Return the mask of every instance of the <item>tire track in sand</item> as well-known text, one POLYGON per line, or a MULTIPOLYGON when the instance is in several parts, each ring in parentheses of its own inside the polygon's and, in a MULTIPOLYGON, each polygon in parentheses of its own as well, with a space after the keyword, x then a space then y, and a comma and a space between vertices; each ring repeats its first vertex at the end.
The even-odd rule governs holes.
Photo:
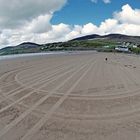
MULTIPOLYGON (((32 89, 31 93, 32 92, 31 94, 30 92, 28 93, 30 97, 30 95, 34 92, 39 90, 40 89, 35 89, 31 87, 24 87, 22 88, 20 87, 14 90, 9 92, 8 95, 5 95, 5 98, 0 101, 1 104, 4 100, 5 101, 11 97, 21 93, 22 92, 29 89, 32 89)), ((62 71, 60 71, 64 69, 59 69, 60 70, 56 70, 53 74, 48 76, 49 77, 44 78, 46 79, 41 82, 45 83, 41 85, 43 86, 41 87, 45 86, 46 82, 50 82, 48 81, 53 80, 51 78, 55 77, 56 79, 56 75, 59 75, 59 72, 62 73, 62 71)), ((38 81, 31 86, 35 85, 33 86, 35 86, 39 83, 40 85, 40 81, 38 81)), ((72 68, 70 67, 74 68, 71 66, 67 68, 68 69, 72 68)), ((22 98, 27 97, 29 97, 27 96, 26 95, 22 98)), ((66 72, 66 68, 65 70, 66 72)), ((1 113, 1 109, 0 111, 1 113)))
POLYGON ((87 65, 88 64, 83 63, 85 64, 83 64, 77 67, 79 68, 76 68, 76 71, 72 73, 72 75, 67 78, 54 89, 47 95, 46 96, 42 98, 37 102, 30 108, 26 111, 20 116, 18 117, 20 118, 18 118, 12 122, 7 126, 0 132, 0 137, 4 135, 4 134, 8 132, 8 130, 9 130, 23 119, 29 114, 38 106, 51 96, 54 92, 56 90, 63 86, 63 85, 75 75, 81 70, 85 68, 87 65))
POLYGON ((72 91, 86 75, 93 66, 93 63, 82 75, 79 79, 75 81, 75 82, 72 86, 67 92, 67 93, 62 96, 54 105, 43 117, 39 120, 40 121, 36 123, 38 124, 36 124, 29 130, 25 136, 22 136, 24 137, 20 139, 23 140, 30 140, 35 133, 42 127, 45 123, 53 114, 59 107, 69 95, 72 91))

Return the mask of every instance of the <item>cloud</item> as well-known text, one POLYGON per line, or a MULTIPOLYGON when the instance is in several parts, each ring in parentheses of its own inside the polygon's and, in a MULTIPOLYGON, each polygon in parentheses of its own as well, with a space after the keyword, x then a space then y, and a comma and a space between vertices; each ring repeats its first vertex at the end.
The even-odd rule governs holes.
POLYGON ((3 44, 8 45, 9 43, 7 38, 9 37, 7 36, 3 33, 1 33, 0 36, 0 44, 3 44))
POLYGON ((103 0, 103 2, 107 4, 112 2, 110 1, 112 0, 103 0))
MULTIPOLYGON (((140 21, 138 17, 140 17, 140 9, 134 9, 129 5, 127 4, 123 6, 122 7, 121 11, 118 11, 114 13, 112 18, 109 18, 100 23, 100 25, 98 26, 91 22, 84 25, 70 25, 63 23, 61 23, 54 25, 51 24, 51 19, 53 15, 54 9, 57 10, 64 5, 65 1, 63 0, 63 3, 61 0, 61 7, 60 4, 57 8, 57 1, 55 5, 53 2, 55 8, 51 8, 53 9, 52 11, 50 7, 49 9, 50 13, 48 12, 45 14, 39 13, 34 17, 29 20, 25 18, 25 23, 19 26, 15 26, 15 28, 10 27, 1 28, 0 31, 0 47, 3 47, 9 45, 15 45, 19 44, 23 42, 27 42, 28 41, 42 44, 45 43, 61 41, 65 41, 70 40, 74 38, 90 34, 99 34, 101 35, 113 33, 118 33, 130 35, 140 35, 140 21)), ((20 17, 19 21, 22 21, 20 17)), ((1 20, 1 15, 0 18, 1 20)))
POLYGON ((101 35, 113 33, 117 33, 137 36, 138 34, 140 37, 140 21, 138 17, 140 17, 140 9, 133 9, 130 5, 126 4, 127 5, 122 6, 122 10, 114 13, 112 18, 107 19, 104 21, 98 26, 92 23, 88 23, 82 26, 79 27, 80 31, 76 32, 74 31, 76 30, 71 31, 69 35, 69 36, 71 40, 73 34, 73 37, 77 36, 81 36, 89 34, 99 34, 101 35))
POLYGON ((65 35, 66 35, 71 31, 70 26, 62 23, 61 23, 57 25, 52 25, 52 30, 50 31, 46 34, 48 37, 47 36, 48 40, 52 40, 53 42, 53 40, 58 41, 65 41, 65 35))
MULTIPOLYGON (((106 4, 107 4, 111 3, 111 0, 101 0, 106 4)), ((91 0, 91 2, 96 3, 99 1, 97 0, 91 0)))
POLYGON ((115 19, 108 19, 103 22, 101 24, 98 29, 101 30, 99 31, 103 33, 101 34, 106 34, 115 32, 115 30, 118 25, 118 21, 115 19))
POLYGON ((0 48, 8 44, 9 45, 15 45, 20 43, 24 41, 39 41, 39 43, 44 42, 45 42, 46 36, 44 39, 44 34, 46 35, 51 29, 53 32, 53 28, 50 22, 52 17, 54 13, 55 12, 59 10, 66 4, 67 0, 40 0, 36 1, 32 0, 21 0, 23 1, 15 0, 0 0, 0 48), (7 35, 5 35, 5 32, 7 32, 7 35))
POLYGON ((25 30, 29 31, 27 32, 37 33, 41 33, 46 32, 52 29, 50 21, 52 17, 52 15, 45 14, 47 15, 41 15, 34 19, 30 22, 28 22, 25 26, 25 30))
POLYGON ((114 15, 117 20, 122 23, 135 24, 139 25, 140 23, 140 21, 138 17, 140 17, 140 9, 131 9, 133 8, 129 5, 127 4, 122 7, 122 11, 120 12, 115 12, 114 15))
POLYGON ((87 23, 89 24, 84 25, 82 29, 81 33, 85 35, 88 34, 90 34, 97 31, 98 27, 97 29, 97 26, 91 23, 87 23))
POLYGON ((15 28, 15 27, 24 25, 27 21, 31 21, 36 18, 40 16, 41 15, 48 15, 48 16, 55 12, 55 11, 59 10, 63 7, 66 2, 66 0, 36 0, 38 1, 32 0, 0 0, 0 27, 3 28, 15 28))

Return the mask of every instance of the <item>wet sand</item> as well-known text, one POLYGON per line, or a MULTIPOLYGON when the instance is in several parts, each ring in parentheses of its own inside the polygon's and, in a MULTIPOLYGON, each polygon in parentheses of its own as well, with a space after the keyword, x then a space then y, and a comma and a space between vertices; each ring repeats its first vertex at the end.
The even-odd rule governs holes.
POLYGON ((86 52, 84 53, 59 55, 41 56, 28 57, 3 60, 0 61, 0 140, 139 140, 140 138, 140 57, 133 55, 105 53, 86 52), (108 57, 108 62, 104 61, 105 57, 108 57))

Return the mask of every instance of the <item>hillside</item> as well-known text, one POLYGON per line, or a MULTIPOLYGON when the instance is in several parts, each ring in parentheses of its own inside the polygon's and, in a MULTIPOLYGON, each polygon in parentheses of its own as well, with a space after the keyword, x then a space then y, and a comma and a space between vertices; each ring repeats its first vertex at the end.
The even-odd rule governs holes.
POLYGON ((16 46, 9 46, 1 49, 0 52, 1 55, 14 54, 30 53, 34 53, 38 52, 41 46, 41 45, 34 43, 29 42, 25 42, 16 46))
POLYGON ((9 46, 4 48, 0 50, 0 55, 14 54, 31 53, 35 53, 51 51, 59 51, 84 50, 90 50, 107 51, 113 51, 115 46, 118 45, 122 44, 124 42, 128 42, 139 45, 140 43, 140 36, 130 36, 119 34, 111 34, 102 36, 95 34, 91 35, 89 35, 77 38, 74 39, 66 42, 51 43, 43 44, 39 44, 28 42, 23 43, 16 46, 9 46), (104 46, 109 46, 109 48, 104 48, 104 46))
POLYGON ((119 42, 130 42, 140 44, 140 36, 131 36, 120 34, 111 34, 102 36, 94 34, 92 35, 83 36, 78 38, 72 39, 75 40, 79 40, 77 41, 84 40, 93 40, 98 39, 103 40, 107 40, 119 42))

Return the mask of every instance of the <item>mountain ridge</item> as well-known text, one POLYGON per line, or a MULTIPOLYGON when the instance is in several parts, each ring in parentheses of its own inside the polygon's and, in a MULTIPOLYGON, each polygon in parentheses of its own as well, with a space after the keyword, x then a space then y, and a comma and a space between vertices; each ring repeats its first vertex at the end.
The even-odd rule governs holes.
MULTIPOLYGON (((140 36, 133 36, 121 34, 117 34, 113 33, 115 34, 100 35, 96 34, 92 34, 79 37, 75 38, 71 40, 68 41, 80 41, 85 40, 104 39, 104 40, 107 39, 116 40, 116 41, 120 39, 120 40, 125 41, 125 40, 129 42, 133 42, 138 43, 140 44, 140 36)), ((34 48, 39 47, 43 45, 46 45, 44 44, 39 44, 31 42, 23 42, 23 43, 13 46, 7 46, 1 49, 0 50, 7 48, 29 48, 27 47, 31 48, 34 48)), ((48 44, 54 44, 52 43, 45 43, 48 44)), ((58 43, 60 43, 59 41, 58 43)))
POLYGON ((123 41, 129 42, 130 41, 131 42, 140 44, 140 36, 133 36, 121 34, 111 34, 105 35, 91 34, 92 35, 87 35, 79 37, 76 38, 71 40, 72 41, 74 41, 79 40, 77 41, 84 40, 99 39, 106 39, 107 40, 108 39, 123 42, 121 41, 125 42, 123 41))
POLYGON ((78 50, 91 50, 100 49, 104 47, 102 46, 109 46, 112 48, 111 50, 117 45, 119 44, 120 45, 124 43, 125 42, 129 42, 129 44, 136 45, 140 47, 140 36, 132 36, 121 34, 110 34, 106 35, 90 34, 92 35, 81 36, 83 37, 78 37, 68 41, 64 42, 57 42, 53 43, 39 44, 31 42, 24 42, 18 45, 14 46, 8 46, 4 48, 0 49, 0 55, 15 54, 30 53, 34 53, 50 51, 61 51, 78 50))

